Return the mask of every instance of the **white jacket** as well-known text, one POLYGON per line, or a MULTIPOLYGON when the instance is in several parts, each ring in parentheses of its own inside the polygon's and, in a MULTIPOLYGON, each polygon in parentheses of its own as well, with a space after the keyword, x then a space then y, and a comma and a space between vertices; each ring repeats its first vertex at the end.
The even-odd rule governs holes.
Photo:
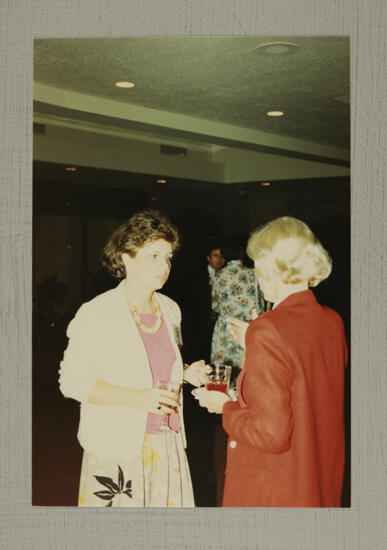
MULTIPOLYGON (((95 382, 99 379, 111 384, 134 389, 151 388, 153 381, 147 354, 142 340, 128 306, 122 281, 117 287, 102 294, 81 306, 69 325, 67 331, 69 342, 60 366, 60 375, 59 382, 62 393, 81 402, 80 422, 78 433, 79 442, 84 449, 97 456, 106 458, 115 457, 141 457, 148 413, 132 406, 101 406, 87 403, 88 396, 95 382)), ((171 378, 182 382, 183 374, 183 365, 176 339, 176 330, 180 330, 181 314, 178 305, 164 294, 156 293, 154 295, 159 302, 176 354, 176 360, 173 366, 171 378)), ((180 435, 186 447, 182 409, 182 405, 179 409, 181 425, 180 435)))

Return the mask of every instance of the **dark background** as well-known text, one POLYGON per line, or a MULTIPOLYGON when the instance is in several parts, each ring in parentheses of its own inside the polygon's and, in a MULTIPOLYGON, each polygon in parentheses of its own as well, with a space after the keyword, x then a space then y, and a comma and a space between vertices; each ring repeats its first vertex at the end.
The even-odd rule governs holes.
MULTIPOLYGON (((171 178, 164 184, 157 184, 154 176, 149 175, 78 167, 75 172, 66 172, 64 165, 34 161, 33 298, 33 505, 76 505, 82 452, 76 438, 79 414, 79 403, 62 397, 58 385, 58 369, 66 344, 66 327, 81 304, 118 283, 101 268, 99 260, 102 249, 113 230, 135 212, 150 207, 166 213, 178 227, 182 235, 182 247, 175 258, 170 277, 162 291, 180 303, 183 319, 183 359, 188 362, 196 359, 191 292, 199 268, 206 265, 204 249, 209 236, 214 235, 223 243, 231 236, 246 234, 262 223, 282 215, 296 216, 308 224, 333 258, 333 271, 331 276, 314 290, 319 301, 338 311, 343 318, 349 343, 350 331, 350 178, 337 178, 289 181, 272 181, 270 186, 264 187, 258 182, 226 184, 171 178)), ((187 452, 191 467, 197 506, 214 506, 214 480, 197 458, 200 454, 201 424, 207 419, 186 390, 185 401, 185 415, 188 443, 187 452)), ((345 411, 346 421, 347 460, 342 505, 350 506, 350 368, 347 368, 345 411)))

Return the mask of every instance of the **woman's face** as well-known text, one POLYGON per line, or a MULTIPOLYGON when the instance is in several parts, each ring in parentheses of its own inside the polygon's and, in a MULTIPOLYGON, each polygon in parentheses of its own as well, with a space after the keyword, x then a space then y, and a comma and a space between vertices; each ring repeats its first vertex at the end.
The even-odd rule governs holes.
POLYGON ((146 244, 146 245, 138 250, 135 258, 131 258, 128 254, 123 254, 122 259, 126 268, 127 278, 132 278, 142 285, 154 290, 161 289, 167 280, 169 275, 173 255, 172 250, 172 244, 162 239, 146 244))

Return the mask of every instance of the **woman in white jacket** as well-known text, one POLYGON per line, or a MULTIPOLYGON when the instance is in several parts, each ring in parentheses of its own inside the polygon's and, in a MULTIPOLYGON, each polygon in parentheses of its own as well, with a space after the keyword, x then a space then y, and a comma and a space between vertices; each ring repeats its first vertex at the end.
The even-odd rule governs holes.
POLYGON ((164 285, 169 275, 173 253, 179 245, 179 235, 176 227, 164 216, 155 210, 146 210, 133 216, 116 230, 105 247, 103 263, 115 277, 124 278, 117 287, 102 294, 81 306, 68 328, 69 343, 60 367, 60 389, 65 396, 78 400, 81 404, 78 438, 84 450, 80 482, 78 506, 119 506, 194 507, 192 485, 185 450, 186 443, 183 420, 181 388, 178 392, 159 388, 161 381, 181 384, 183 379, 196 386, 202 385, 210 368, 202 360, 184 367, 179 350, 181 316, 179 307, 174 301, 157 291, 164 285))

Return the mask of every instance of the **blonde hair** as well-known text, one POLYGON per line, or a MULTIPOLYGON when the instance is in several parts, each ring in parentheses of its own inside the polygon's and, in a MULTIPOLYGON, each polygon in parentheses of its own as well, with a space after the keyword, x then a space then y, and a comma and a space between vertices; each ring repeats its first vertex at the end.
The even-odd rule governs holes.
POLYGON ((267 279, 277 277, 285 284, 296 284, 307 281, 309 286, 314 287, 330 275, 332 268, 332 261, 328 253, 323 247, 311 230, 304 222, 295 218, 284 216, 271 221, 253 232, 248 242, 247 251, 250 258, 254 260, 257 273, 267 279))

